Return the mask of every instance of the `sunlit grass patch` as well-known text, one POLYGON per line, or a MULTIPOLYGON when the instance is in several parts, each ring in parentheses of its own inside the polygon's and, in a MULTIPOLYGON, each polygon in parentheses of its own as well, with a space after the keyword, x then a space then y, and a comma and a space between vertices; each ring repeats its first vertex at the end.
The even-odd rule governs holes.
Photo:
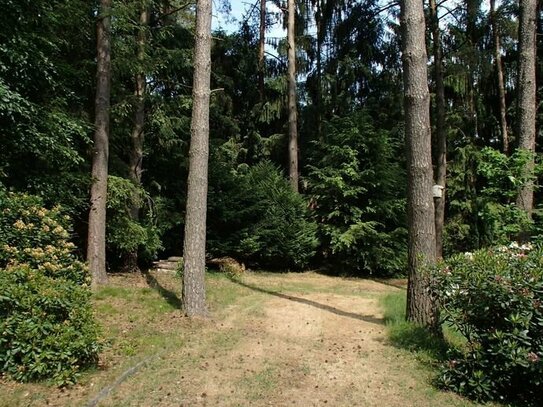
MULTIPOLYGON (((144 310, 145 314, 156 315, 173 311, 178 307, 162 295, 156 289, 148 287, 143 288, 106 286, 94 294, 94 298, 97 308, 101 312, 115 314, 122 312, 126 313, 126 309, 139 309, 144 310), (118 307, 111 300, 119 301, 118 307)), ((130 313, 134 316, 138 316, 138 313, 130 313)))
POLYGON ((443 335, 443 339, 430 334, 426 329, 409 322, 405 320, 406 310, 406 294, 403 292, 391 293, 384 296, 381 301, 384 311, 384 318, 389 330, 389 337, 391 342, 396 346, 412 351, 416 351, 423 359, 427 356, 428 360, 444 360, 448 349, 462 347, 465 342, 465 338, 459 333, 446 324, 442 325, 443 335))
POLYGON ((268 394, 276 389, 280 384, 279 370, 276 366, 268 365, 262 369, 254 373, 248 374, 241 379, 238 384, 239 387, 243 388, 250 400, 256 400, 264 398, 268 394))

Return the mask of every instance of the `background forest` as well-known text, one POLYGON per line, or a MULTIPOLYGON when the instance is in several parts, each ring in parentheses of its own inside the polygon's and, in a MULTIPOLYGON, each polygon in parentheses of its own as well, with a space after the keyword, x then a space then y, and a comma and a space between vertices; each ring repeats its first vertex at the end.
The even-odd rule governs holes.
MULTIPOLYGON (((260 16, 257 3, 243 18, 236 33, 214 32, 212 53, 211 140, 208 218, 208 253, 212 256, 231 256, 257 268, 299 268, 322 265, 341 273, 384 276, 404 273, 406 254, 406 180, 402 104, 402 84, 396 4, 370 0, 355 2, 299 2, 296 17, 300 195, 290 192, 284 179, 288 169, 286 39, 264 37, 266 55, 261 66, 260 16)), ((182 254, 191 100, 194 16, 193 4, 170 1, 114 1, 112 11, 112 72, 107 244, 109 270, 134 269, 163 254, 182 254), (138 77, 145 80, 143 97, 137 96, 138 77), (140 18, 142 8, 149 11, 145 21, 140 18)), ((0 108, 2 146, 0 180, 5 189, 39 195, 47 206, 58 205, 73 218, 75 243, 83 255, 85 245, 95 93, 95 3, 83 1, 5 1, 1 31, 0 108)), ((537 236, 541 219, 536 205, 533 223, 515 205, 526 157, 516 152, 517 135, 518 4, 502 1, 492 13, 485 2, 443 2, 438 9, 442 66, 448 170, 443 247, 445 255, 507 241, 528 224, 537 236), (496 35, 499 40, 501 82, 496 68, 496 35), (500 89, 504 92, 505 110, 501 111, 500 89)), ((283 23, 282 13, 267 13, 264 27, 283 23)), ((427 45, 431 56, 434 36, 429 27, 427 45)), ((430 88, 435 90, 435 73, 430 71, 430 88)))

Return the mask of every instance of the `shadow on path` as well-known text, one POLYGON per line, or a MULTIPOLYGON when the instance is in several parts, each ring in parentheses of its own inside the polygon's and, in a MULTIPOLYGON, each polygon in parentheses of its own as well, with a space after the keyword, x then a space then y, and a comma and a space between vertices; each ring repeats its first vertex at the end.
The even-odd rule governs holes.
POLYGON ((168 289, 161 285, 155 277, 148 271, 142 271, 147 283, 150 287, 154 289, 173 307, 177 309, 181 309, 182 305, 181 301, 175 292, 168 289))
POLYGON ((387 286, 396 288, 402 290, 406 290, 407 288, 407 279, 395 279, 375 278, 371 278, 370 280, 387 286))
POLYGON ((327 311, 339 316, 346 317, 378 325, 385 325, 385 321, 384 318, 377 318, 372 315, 362 315, 346 311, 324 304, 304 298, 297 297, 290 295, 262 288, 249 284, 243 282, 233 277, 229 276, 230 281, 241 286, 248 288, 255 291, 273 296, 295 302, 315 307, 322 310, 327 311))

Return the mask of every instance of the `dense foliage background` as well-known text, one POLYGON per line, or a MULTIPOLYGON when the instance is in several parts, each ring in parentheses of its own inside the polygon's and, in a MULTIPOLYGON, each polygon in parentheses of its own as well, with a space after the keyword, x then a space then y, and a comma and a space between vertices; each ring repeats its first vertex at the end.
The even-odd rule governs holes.
MULTIPOLYGON (((236 33, 216 32, 213 50, 211 125, 212 156, 209 201, 209 253, 215 256, 230 255, 257 267, 299 267, 324 264, 339 273, 388 275, 403 274, 406 248, 405 176, 397 9, 369 0, 346 4, 321 2, 318 12, 300 2, 298 20, 298 66, 302 189, 300 197, 290 196, 279 185, 287 165, 286 54, 284 39, 267 38, 264 94, 258 89, 258 15, 248 12, 236 33), (294 254, 288 245, 296 246, 301 238, 300 253, 294 254), (318 19, 320 32, 313 31, 318 19), (296 232, 286 229, 285 220, 296 232)), ((126 254, 138 250, 141 267, 160 254, 180 254, 182 243, 191 101, 193 31, 194 17, 192 7, 175 2, 141 1, 114 1, 112 41, 113 74, 108 239, 108 260, 111 271, 122 267, 126 254), (130 135, 134 110, 134 74, 143 70, 147 80, 142 185, 134 185, 129 176, 130 135), (137 33, 143 30, 146 36, 145 56, 137 59, 137 33), (137 17, 142 6, 151 12, 148 26, 142 27, 137 17), (132 206, 140 207, 137 220, 129 215, 132 206)), ((0 130, 3 143, 0 180, 7 188, 37 194, 48 205, 59 205, 74 217, 74 243, 84 253, 94 90, 94 22, 95 4, 82 1, 3 1, 6 18, 0 29, 0 130)), ((497 100, 491 36, 485 28, 489 17, 482 8, 456 8, 441 22, 444 56, 449 168, 445 254, 468 250, 508 240, 531 222, 514 206, 516 193, 522 182, 522 153, 504 154, 500 150, 497 100)), ((516 44, 516 4, 503 1, 497 13, 503 47, 508 105, 515 106, 516 44)), ((507 113, 511 128, 515 128, 514 108, 507 113)), ((281 16, 269 14, 267 26, 281 20, 281 16)), ((539 214, 536 209, 534 230, 539 230, 539 214)))

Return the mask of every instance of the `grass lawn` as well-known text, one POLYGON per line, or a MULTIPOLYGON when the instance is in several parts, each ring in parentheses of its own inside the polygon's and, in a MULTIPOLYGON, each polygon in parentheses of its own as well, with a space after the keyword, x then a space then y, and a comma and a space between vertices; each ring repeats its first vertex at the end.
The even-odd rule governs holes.
MULTIPOLYGON (((212 317, 207 320, 190 320, 182 316, 178 294, 181 287, 180 279, 171 274, 113 275, 110 284, 94 295, 95 315, 102 325, 105 346, 97 369, 83 373, 77 386, 61 389, 43 384, 20 384, 4 379, 0 382, 1 406, 251 406, 429 406, 472 406, 477 405, 453 394, 437 390, 431 383, 443 350, 442 343, 429 341, 423 333, 404 322, 405 296, 403 289, 373 281, 332 277, 311 273, 274 273, 247 273, 234 280, 223 274, 207 273, 207 298, 212 317)), ((459 337, 447 334, 453 342, 459 337)))

